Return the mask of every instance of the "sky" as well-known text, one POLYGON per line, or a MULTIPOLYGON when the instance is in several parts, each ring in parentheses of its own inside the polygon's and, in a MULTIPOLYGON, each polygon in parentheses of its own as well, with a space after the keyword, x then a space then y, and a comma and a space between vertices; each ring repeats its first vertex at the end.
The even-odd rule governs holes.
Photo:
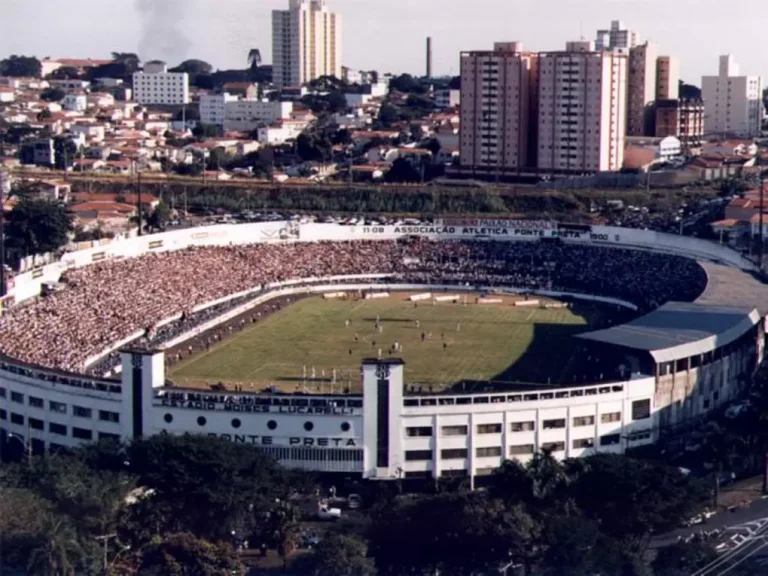
MULTIPOLYGON (((762 25, 768 18, 768 3, 764 0, 742 0, 734 10, 720 0, 331 0, 328 5, 343 16, 343 64, 352 68, 385 72, 423 74, 425 67, 425 37, 433 37, 434 75, 458 75, 460 50, 489 49, 495 41, 522 41, 526 49, 538 51, 562 49, 566 41, 581 38, 593 39, 598 28, 609 28, 611 20, 618 19, 659 48, 659 53, 677 56, 681 62, 681 78, 698 85, 703 74, 717 74, 718 54, 733 53, 744 74, 768 75, 768 58, 762 57, 762 25)), ((137 52, 144 59, 163 59, 174 65, 187 57, 209 61, 215 68, 244 68, 250 48, 260 48, 265 63, 271 62, 271 10, 286 8, 289 0, 0 0, 0 58, 12 54, 60 57, 107 57, 112 51, 137 52)))

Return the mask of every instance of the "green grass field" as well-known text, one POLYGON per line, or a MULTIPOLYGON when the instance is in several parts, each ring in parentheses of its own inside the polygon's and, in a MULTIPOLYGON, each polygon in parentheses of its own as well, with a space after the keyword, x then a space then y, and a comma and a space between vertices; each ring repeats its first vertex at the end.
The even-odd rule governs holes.
MULTIPOLYGON (((314 367, 315 378, 330 380, 335 368, 338 383, 358 389, 360 363, 363 358, 376 356, 380 347, 385 357, 395 341, 402 345, 402 352, 394 355, 404 358, 406 382, 440 389, 461 381, 538 382, 560 382, 570 363, 575 345, 573 335, 587 330, 603 313, 599 307, 583 305, 560 309, 515 308, 507 298, 504 304, 488 305, 467 304, 445 303, 435 305, 420 302, 417 308, 403 294, 393 294, 390 298, 374 300, 327 300, 317 297, 303 299, 211 348, 208 352, 187 359, 169 369, 169 377, 180 386, 201 386, 221 382, 244 385, 246 390, 273 384, 286 391, 304 387, 304 366, 309 380, 314 367), (378 315, 383 327, 383 333, 376 332, 375 321, 378 315), (422 332, 428 336, 422 341, 422 332)), ((329 382, 306 384, 309 392, 328 391, 329 382)))

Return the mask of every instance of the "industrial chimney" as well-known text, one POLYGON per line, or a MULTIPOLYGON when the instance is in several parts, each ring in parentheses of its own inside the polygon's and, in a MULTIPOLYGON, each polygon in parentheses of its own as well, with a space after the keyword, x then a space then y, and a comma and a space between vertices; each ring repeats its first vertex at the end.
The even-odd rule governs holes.
POLYGON ((431 79, 432 75, 432 41, 431 37, 427 37, 426 42, 426 77, 431 79))

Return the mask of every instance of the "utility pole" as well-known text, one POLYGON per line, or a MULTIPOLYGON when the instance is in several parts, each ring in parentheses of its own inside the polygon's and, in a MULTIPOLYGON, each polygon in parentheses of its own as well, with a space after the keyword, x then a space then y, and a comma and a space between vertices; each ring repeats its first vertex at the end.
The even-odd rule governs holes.
POLYGON ((138 225, 138 236, 141 236, 143 234, 142 229, 142 195, 141 170, 137 167, 137 177, 138 181, 137 186, 137 203, 138 225))
POLYGON ((762 169, 759 173, 760 201, 759 214, 759 268, 761 275, 763 272, 764 244, 764 181, 762 169))
POLYGON ((109 540, 117 537, 117 533, 107 534, 94 537, 98 541, 103 541, 103 572, 104 576, 108 576, 109 567, 107 554, 108 550, 108 544, 109 540))

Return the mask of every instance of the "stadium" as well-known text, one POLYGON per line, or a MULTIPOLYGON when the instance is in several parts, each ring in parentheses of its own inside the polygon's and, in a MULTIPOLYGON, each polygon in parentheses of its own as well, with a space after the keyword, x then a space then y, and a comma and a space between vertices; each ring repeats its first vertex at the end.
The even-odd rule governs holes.
POLYGON ((382 479, 464 476, 474 479, 491 473, 506 457, 524 461, 543 448, 564 459, 599 452, 620 452, 656 441, 661 435, 687 426, 738 397, 763 357, 768 288, 754 277, 755 265, 730 249, 708 241, 642 230, 567 225, 546 221, 469 219, 414 226, 375 226, 282 222, 208 226, 119 240, 64 255, 60 261, 12 278, 0 327, 0 423, 4 444, 40 452, 105 438, 128 439, 160 433, 207 434, 254 445, 290 467, 382 479))

